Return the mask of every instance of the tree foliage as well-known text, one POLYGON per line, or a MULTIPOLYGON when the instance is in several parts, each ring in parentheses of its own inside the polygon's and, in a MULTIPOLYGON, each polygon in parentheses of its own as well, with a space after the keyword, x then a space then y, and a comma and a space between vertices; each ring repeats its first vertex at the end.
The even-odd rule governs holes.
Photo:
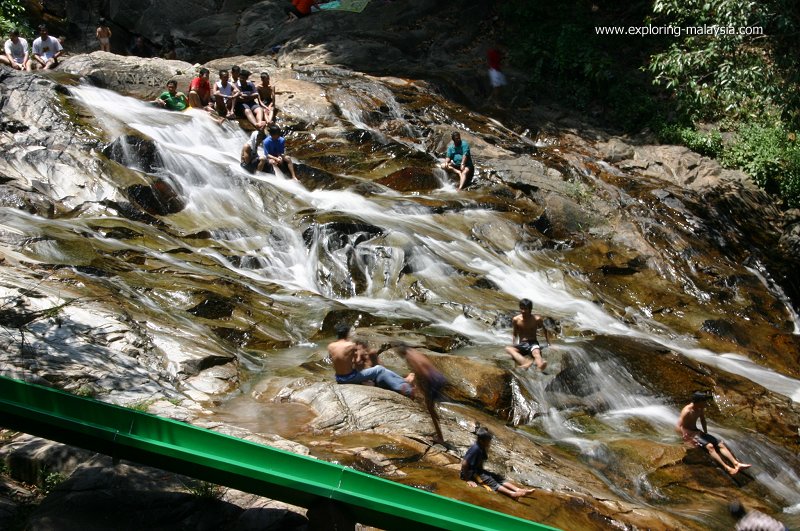
POLYGON ((601 119, 605 124, 635 133, 646 128, 657 131, 664 142, 678 142, 707 155, 721 158, 726 165, 747 170, 761 186, 783 198, 785 206, 800 206, 800 148, 796 140, 800 126, 800 54, 796 51, 800 27, 800 2, 793 0, 637 0, 622 2, 607 0, 567 0, 563 2, 546 2, 542 0, 506 0, 502 3, 507 37, 515 64, 529 73, 528 80, 531 90, 601 119), (662 29, 645 36, 631 31, 613 34, 597 32, 598 27, 662 29), (699 126, 707 122, 716 123, 717 133, 704 133, 708 128, 699 126))
POLYGON ((700 34, 683 34, 664 50, 653 55, 648 68, 653 73, 655 83, 662 85, 676 98, 682 111, 694 120, 727 118, 752 119, 767 113, 782 112, 783 107, 795 97, 785 98, 784 90, 787 80, 782 65, 773 58, 780 37, 774 32, 784 32, 792 28, 792 17, 781 11, 783 0, 744 1, 738 0, 656 0, 653 9, 659 23, 679 28, 685 33, 694 30, 700 34))
POLYGON ((0 33, 4 42, 12 29, 19 29, 21 33, 27 34, 31 33, 29 24, 25 15, 25 9, 22 0, 0 0, 0 33))

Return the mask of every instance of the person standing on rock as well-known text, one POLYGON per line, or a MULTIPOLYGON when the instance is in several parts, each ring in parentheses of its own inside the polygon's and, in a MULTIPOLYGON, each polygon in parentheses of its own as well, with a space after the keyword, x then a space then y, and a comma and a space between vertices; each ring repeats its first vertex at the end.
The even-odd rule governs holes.
POLYGON ((328 352, 334 368, 336 383, 341 384, 357 384, 367 381, 374 381, 376 385, 391 390, 409 397, 412 396, 413 390, 412 384, 414 377, 413 373, 404 378, 380 365, 358 371, 355 367, 355 363, 357 344, 349 339, 350 331, 350 326, 344 323, 338 323, 335 328, 337 340, 328 345, 328 352))
POLYGON ((415 377, 415 385, 421 392, 426 408, 430 415, 435 429, 434 443, 445 444, 435 403, 442 400, 442 390, 447 383, 446 377, 433 365, 428 357, 417 350, 410 347, 406 344, 401 342, 393 345, 399 356, 404 358, 415 377))
POLYGON ((459 184, 457 190, 462 190, 465 185, 470 183, 474 172, 474 168, 468 143, 462 140, 459 131, 454 131, 451 135, 452 142, 448 145, 443 169, 459 176, 459 184))
POLYGON ((49 35, 46 25, 43 24, 38 27, 40 36, 33 41, 32 48, 33 57, 40 67, 45 70, 54 68, 58 66, 58 59, 63 53, 63 48, 58 39, 49 35))
POLYGON ((96 30, 96 37, 98 41, 100 46, 100 50, 106 52, 111 52, 110 41, 112 34, 111 30, 106 21, 105 18, 100 18, 98 26, 96 30))
POLYGON ((507 480, 498 474, 487 471, 483 468, 483 464, 488 458, 488 453, 493 437, 490 431, 481 427, 476 430, 476 442, 469 448, 461 462, 460 476, 470 487, 482 486, 488 490, 499 492, 514 499, 522 497, 534 491, 534 489, 526 489, 518 486, 507 480))
POLYGON ((9 39, 4 42, 4 55, 0 57, 0 64, 5 64, 15 70, 21 70, 30 71, 32 66, 29 54, 29 50, 27 40, 21 37, 18 29, 13 29, 9 35, 9 39))
POLYGON ((706 403, 711 400, 711 396, 701 392, 695 392, 692 396, 692 401, 683 408, 676 426, 676 430, 682 437, 685 442, 698 448, 704 448, 713 460, 722 466, 725 471, 732 476, 743 470, 752 466, 751 464, 741 463, 723 441, 707 433, 707 425, 705 415, 706 403), (699 418, 703 431, 698 430, 696 424, 699 418))
POLYGON ((526 369, 535 363, 538 369, 543 370, 547 367, 547 362, 541 357, 541 348, 537 339, 537 330, 541 327, 549 347, 550 342, 547 328, 544 325, 544 320, 541 315, 532 314, 532 301, 524 297, 519 303, 520 313, 512 319, 512 345, 506 347, 506 351, 521 369, 526 369))

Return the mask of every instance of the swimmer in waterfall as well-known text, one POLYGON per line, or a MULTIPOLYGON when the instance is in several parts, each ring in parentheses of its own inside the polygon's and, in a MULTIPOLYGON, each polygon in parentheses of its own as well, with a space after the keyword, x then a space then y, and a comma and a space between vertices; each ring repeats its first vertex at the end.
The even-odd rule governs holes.
POLYGON ((725 471, 732 476, 743 470, 751 467, 752 465, 738 461, 732 451, 727 447, 723 441, 707 433, 707 425, 705 415, 706 404, 712 399, 710 395, 700 392, 695 392, 692 396, 692 401, 682 409, 677 425, 676 430, 682 437, 685 442, 696 447, 705 449, 713 460, 722 466, 725 471), (702 430, 698 430, 696 424, 699 418, 702 430))
POLYGON ((532 301, 524 297, 519 304, 520 313, 512 319, 512 345, 506 347, 506 351, 521 369, 526 369, 535 363, 538 369, 543 370, 547 367, 547 362, 541 357, 541 348, 537 339, 537 329, 542 328, 548 347, 550 343, 548 331, 544 324, 544 320, 541 315, 532 314, 532 301))

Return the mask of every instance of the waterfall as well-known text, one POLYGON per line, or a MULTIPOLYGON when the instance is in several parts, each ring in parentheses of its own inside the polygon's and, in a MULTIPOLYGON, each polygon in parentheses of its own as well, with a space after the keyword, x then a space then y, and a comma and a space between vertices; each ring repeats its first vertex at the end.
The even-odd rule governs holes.
MULTIPOLYGON (((157 174, 177 184, 187 205, 178 213, 160 218, 163 227, 92 213, 61 220, 49 220, 5 208, 0 220, 5 228, 33 237, 47 234, 52 241, 26 249, 29 259, 52 263, 77 263, 80 256, 116 262, 124 273, 108 281, 152 315, 169 314, 189 302, 183 291, 219 290, 237 295, 250 313, 240 319, 293 349, 290 357, 302 358, 317 346, 310 340, 331 308, 344 308, 394 320, 410 320, 467 337, 487 357, 508 361, 502 348, 511 341, 509 327, 491 323, 516 308, 519 297, 532 299, 535 311, 569 323, 571 331, 631 338, 658 344, 692 359, 748 379, 793 400, 800 401, 800 381, 761 366, 739 354, 711 351, 632 307, 636 319, 623 320, 592 300, 589 280, 565 274, 565 266, 546 251, 504 250, 478 243, 471 232, 475 224, 502 221, 504 213, 490 210, 465 195, 454 194, 452 184, 411 197, 372 183, 370 192, 301 185, 280 175, 250 174, 239 167, 239 152, 249 136, 233 124, 217 125, 204 111, 171 112, 94 87, 82 86, 71 89, 82 105, 93 111, 109 136, 116 137, 132 130, 154 141, 163 163, 157 174), (125 228, 127 237, 108 237, 105 225, 125 228), (425 295, 417 298, 406 296, 412 281, 425 295), (126 267, 126 253, 140 257, 140 266, 126 267), (152 293, 141 287, 154 279, 162 283, 152 293), (80 241, 71 248, 51 242, 80 241), (325 230, 339 222, 349 230, 325 230), (465 317, 472 309, 481 319, 465 317)), ((606 441, 628 435, 627 419, 646 418, 659 441, 673 441, 677 410, 660 396, 650 396, 614 358, 614 352, 592 352, 581 341, 562 337, 544 355, 552 360, 547 374, 523 374, 516 381, 534 401, 529 405, 549 442, 575 447, 580 454, 603 460, 606 441), (582 367, 596 388, 590 398, 603 434, 586 433, 569 419, 570 409, 548 388, 566 356, 582 367)), ((763 470, 757 480, 788 506, 797 506, 798 481, 787 456, 761 437, 729 431, 734 444, 763 470)), ((183 341, 207 342, 208 325, 173 315, 176 330, 151 325, 165 349, 183 341)), ((368 95, 362 90, 354 95, 343 90, 338 97, 343 127, 376 129, 368 117, 354 107, 368 95)), ((388 103, 384 118, 402 121, 402 106, 387 92, 375 94, 388 103)), ((98 179, 121 191, 128 184, 112 172, 101 172, 98 179)), ((422 141, 401 139, 411 149, 423 152, 422 141)), ((416 128, 406 123, 402 133, 412 137, 416 128)), ((284 357, 273 368, 292 366, 284 357)), ((355 175, 346 178, 356 184, 367 181, 355 175)), ((377 142, 394 140, 381 132, 377 142)), ((286 150, 292 154, 292 137, 286 150)))

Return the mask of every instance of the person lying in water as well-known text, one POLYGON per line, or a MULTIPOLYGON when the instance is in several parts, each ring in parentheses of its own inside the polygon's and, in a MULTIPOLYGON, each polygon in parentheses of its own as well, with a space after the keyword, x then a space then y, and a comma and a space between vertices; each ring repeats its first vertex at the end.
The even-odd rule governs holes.
POLYGON ((732 476, 743 470, 752 466, 751 464, 741 463, 723 441, 707 433, 707 425, 705 415, 705 409, 707 404, 711 399, 710 395, 700 392, 695 392, 692 396, 692 401, 683 408, 676 426, 676 430, 682 437, 685 442, 696 447, 705 449, 713 460, 722 466, 725 471, 732 476), (696 423, 699 418, 703 431, 698 430, 696 423))
POLYGON ((335 379, 338 384, 359 384, 366 381, 374 381, 377 386, 411 397, 413 393, 413 388, 412 384, 414 377, 413 373, 404 378, 381 365, 377 365, 358 371, 355 366, 356 360, 357 344, 349 338, 350 326, 344 323, 338 323, 335 328, 337 340, 328 344, 328 350, 335 372, 335 379))

